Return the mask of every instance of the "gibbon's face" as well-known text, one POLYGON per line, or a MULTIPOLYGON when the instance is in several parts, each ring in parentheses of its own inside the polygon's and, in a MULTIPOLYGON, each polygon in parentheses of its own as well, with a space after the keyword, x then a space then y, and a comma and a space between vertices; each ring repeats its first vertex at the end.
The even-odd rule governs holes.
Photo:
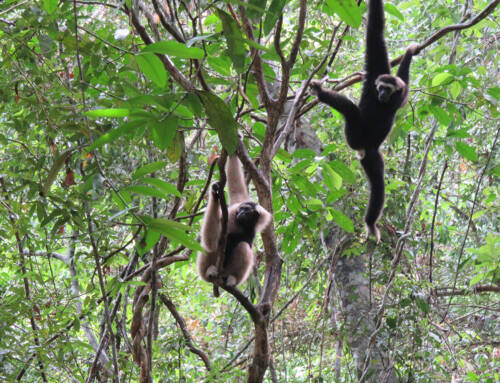
POLYGON ((378 100, 383 103, 388 103, 392 95, 398 92, 402 89, 401 80, 395 76, 389 75, 380 75, 375 82, 376 89, 378 94, 378 100))
POLYGON ((246 228, 250 228, 255 226, 258 220, 260 215, 256 208, 256 204, 252 202, 245 202, 240 205, 236 214, 236 222, 237 224, 246 228))

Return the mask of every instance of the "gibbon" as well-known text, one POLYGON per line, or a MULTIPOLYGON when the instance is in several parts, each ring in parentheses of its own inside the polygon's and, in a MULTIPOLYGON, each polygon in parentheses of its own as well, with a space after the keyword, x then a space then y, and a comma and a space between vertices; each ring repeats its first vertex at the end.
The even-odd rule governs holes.
POLYGON ((380 239, 380 232, 376 224, 380 217, 383 209, 385 197, 384 174, 384 160, 379 148, 390 132, 395 118, 396 111, 407 102, 409 87, 409 70, 412 58, 417 52, 419 44, 412 44, 408 47, 400 65, 396 76, 391 75, 389 61, 384 36, 384 9, 382 0, 369 0, 368 21, 366 33, 365 74, 361 97, 358 105, 339 93, 329 90, 323 90, 319 81, 312 81, 310 85, 313 94, 317 96, 320 101, 329 105, 341 113, 345 120, 345 135, 348 145, 353 149, 358 151, 358 157, 365 172, 370 186, 370 197, 365 216, 365 221, 367 229, 367 236, 374 235, 378 243, 380 239))
MULTIPOLYGON (((224 262, 220 273, 225 283, 230 286, 237 286, 247 279, 252 269, 254 262, 254 254, 252 248, 253 241, 256 234, 264 229, 271 222, 271 214, 261 206, 249 200, 241 163, 236 155, 228 156, 228 162, 226 168, 229 202, 228 209, 227 237, 224 262)), ((202 279, 209 282, 220 275, 216 266, 217 258, 216 252, 221 232, 221 226, 222 214, 218 197, 220 186, 219 182, 215 182, 212 186, 201 232, 202 245, 206 253, 199 253, 197 260, 197 266, 198 272, 202 279)))

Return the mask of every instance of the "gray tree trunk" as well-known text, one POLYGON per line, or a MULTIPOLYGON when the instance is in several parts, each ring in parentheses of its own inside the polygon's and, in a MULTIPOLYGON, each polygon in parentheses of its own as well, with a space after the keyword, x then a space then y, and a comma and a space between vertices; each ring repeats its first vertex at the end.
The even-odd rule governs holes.
MULTIPOLYGON (((375 328, 374 310, 370 307, 369 282, 366 271, 366 265, 369 261, 367 256, 352 256, 348 257, 342 256, 334 269, 332 278, 335 282, 337 294, 340 298, 340 304, 342 319, 339 323, 344 324, 345 341, 349 347, 355 361, 358 377, 362 376, 368 351, 370 355, 370 361, 368 365, 368 372, 365 376, 364 382, 383 383, 394 383, 399 382, 392 364, 383 350, 383 339, 375 338, 375 343, 369 346, 369 339, 375 328)), ((335 310, 331 311, 335 316, 335 310)))

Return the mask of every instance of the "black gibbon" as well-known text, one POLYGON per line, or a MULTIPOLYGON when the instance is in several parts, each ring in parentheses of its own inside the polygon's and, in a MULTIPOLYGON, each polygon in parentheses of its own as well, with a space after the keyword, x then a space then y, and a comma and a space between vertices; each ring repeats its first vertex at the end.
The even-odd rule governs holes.
POLYGON ((220 185, 218 181, 212 185, 201 233, 202 245, 206 253, 199 253, 197 260, 197 266, 199 274, 203 280, 210 282, 212 278, 221 276, 226 284, 232 286, 238 285, 247 279, 252 269, 254 262, 254 254, 252 248, 253 241, 256 234, 264 229, 271 222, 271 214, 261 206, 249 200, 241 163, 236 155, 228 157, 228 162, 226 168, 229 202, 228 209, 227 237, 224 262, 220 274, 217 269, 217 247, 221 233, 222 217, 218 195, 220 185))
POLYGON ((370 189, 370 197, 365 216, 365 221, 367 228, 367 236, 372 235, 380 242, 380 233, 376 224, 381 215, 385 198, 384 173, 384 160, 379 148, 390 132, 394 121, 396 111, 407 102, 409 87, 409 70, 412 58, 417 53, 418 45, 414 43, 408 47, 400 65, 396 76, 391 75, 389 61, 384 36, 384 9, 382 0, 369 0, 368 23, 366 33, 365 74, 361 97, 358 105, 339 93, 329 90, 323 90, 319 81, 311 81, 312 93, 316 95, 320 101, 329 105, 340 112, 345 120, 345 135, 348 145, 353 149, 358 151, 358 157, 369 181, 370 189))

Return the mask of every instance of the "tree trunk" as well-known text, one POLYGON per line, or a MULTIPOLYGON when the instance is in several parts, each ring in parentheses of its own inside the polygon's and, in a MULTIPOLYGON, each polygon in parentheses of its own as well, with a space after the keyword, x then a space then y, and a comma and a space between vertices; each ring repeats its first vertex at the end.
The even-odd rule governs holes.
POLYGON ((365 382, 382 383, 394 383, 398 381, 391 362, 383 350, 384 341, 377 336, 374 343, 369 348, 369 339, 375 328, 375 322, 373 316, 375 311, 371 309, 369 291, 369 281, 366 276, 366 264, 368 260, 368 256, 353 256, 347 257, 341 256, 333 272, 333 277, 338 291, 345 334, 345 341, 349 347, 355 361, 358 377, 362 375, 367 353, 371 353, 365 382))

